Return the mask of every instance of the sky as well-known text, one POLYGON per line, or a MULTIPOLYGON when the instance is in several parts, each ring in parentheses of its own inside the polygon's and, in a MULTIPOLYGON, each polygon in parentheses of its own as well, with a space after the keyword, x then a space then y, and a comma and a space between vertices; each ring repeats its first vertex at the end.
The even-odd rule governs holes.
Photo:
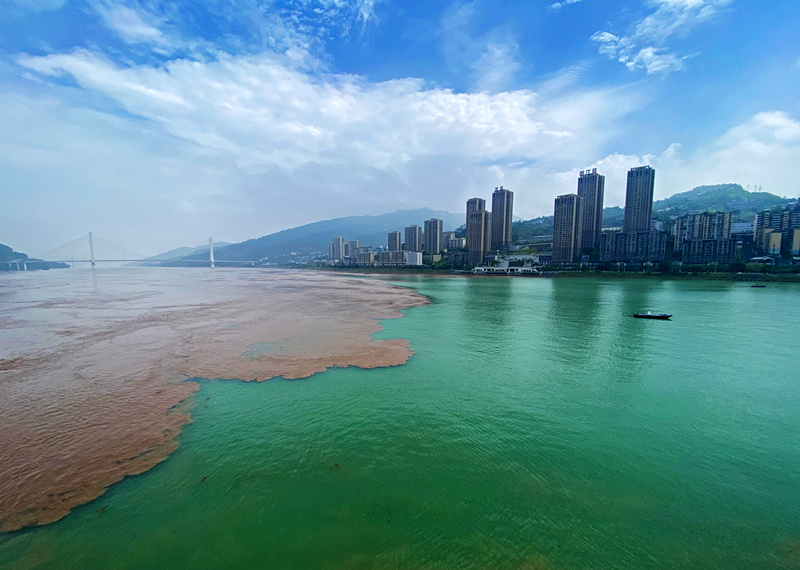
POLYGON ((500 184, 515 192, 514 214, 524 219, 552 214, 554 196, 576 191, 578 172, 593 167, 606 176, 605 206, 623 206, 626 170, 647 163, 656 169, 656 199, 701 185, 733 182, 792 198, 800 194, 796 167, 800 165, 800 2, 793 0, 511 0, 504 1, 280 0, 0 0, 0 242, 32 255, 41 254, 89 232, 147 255, 213 239, 236 242, 322 219, 425 207, 463 213, 468 197, 488 198, 500 184))

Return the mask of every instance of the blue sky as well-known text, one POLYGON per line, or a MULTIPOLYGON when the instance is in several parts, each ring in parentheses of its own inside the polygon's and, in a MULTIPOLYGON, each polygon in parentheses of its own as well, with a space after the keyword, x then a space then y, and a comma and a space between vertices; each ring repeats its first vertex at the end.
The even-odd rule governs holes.
POLYGON ((425 206, 459 212, 469 196, 488 196, 500 184, 515 191, 515 214, 527 218, 551 213, 554 196, 575 190, 578 171, 594 166, 607 176, 606 205, 623 205, 625 171, 649 163, 657 169, 656 194, 661 198, 702 184, 737 182, 789 197, 800 193, 794 166, 800 163, 800 4, 794 0, 532 0, 517 2, 397 2, 377 0, 194 1, 0 0, 0 242, 36 255, 89 231, 147 254, 208 239, 238 241, 320 219, 425 206))

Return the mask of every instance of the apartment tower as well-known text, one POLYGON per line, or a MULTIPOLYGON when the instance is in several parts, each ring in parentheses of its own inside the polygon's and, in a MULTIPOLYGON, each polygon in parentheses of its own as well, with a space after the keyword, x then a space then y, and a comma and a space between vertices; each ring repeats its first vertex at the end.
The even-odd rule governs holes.
POLYGON ((573 263, 580 254, 582 233, 582 198, 575 194, 558 196, 555 200, 554 216, 553 251, 553 263, 573 263))
POLYGON ((642 166, 630 169, 627 178, 626 194, 623 225, 623 232, 649 232, 651 228, 652 209, 654 189, 655 170, 649 166, 642 166))
POLYGON ((422 252, 422 228, 418 225, 413 225, 405 228, 405 251, 422 252))
POLYGON ((492 195, 492 232, 491 249, 497 251, 507 251, 512 242, 513 200, 513 192, 501 187, 495 189, 492 195))
POLYGON ((467 237, 468 261, 470 265, 479 265, 483 263, 486 253, 490 250, 491 242, 491 214, 485 210, 477 210, 469 213, 467 217, 467 237))
POLYGON ((336 237, 329 245, 329 258, 334 261, 340 261, 344 258, 345 250, 345 242, 343 237, 336 237))
POLYGON ((599 246, 602 227, 602 222, 605 178, 594 169, 580 172, 578 183, 577 195, 581 198, 582 212, 582 225, 581 248, 595 248, 599 246))
POLYGON ((393 231, 388 233, 388 251, 402 251, 402 236, 401 232, 397 231, 393 231))
POLYGON ((436 255, 440 254, 444 248, 442 235, 443 221, 440 219, 433 218, 424 222, 424 254, 436 255))

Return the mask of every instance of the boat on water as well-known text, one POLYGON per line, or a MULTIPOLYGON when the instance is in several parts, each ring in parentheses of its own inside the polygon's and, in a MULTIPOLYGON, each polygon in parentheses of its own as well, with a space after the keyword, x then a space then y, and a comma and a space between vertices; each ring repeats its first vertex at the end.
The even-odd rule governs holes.
POLYGON ((654 314, 649 311, 645 313, 634 313, 634 317, 637 318, 653 319, 662 320, 667 320, 671 318, 672 314, 658 313, 654 314))
POLYGON ((753 288, 763 288, 767 286, 765 285, 759 284, 755 284, 750 286, 753 288))

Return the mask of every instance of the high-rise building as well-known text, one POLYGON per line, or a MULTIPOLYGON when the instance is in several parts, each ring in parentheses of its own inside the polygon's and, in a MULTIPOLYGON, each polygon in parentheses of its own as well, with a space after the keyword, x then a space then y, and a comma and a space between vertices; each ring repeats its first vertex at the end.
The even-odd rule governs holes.
POLYGON ((424 222, 424 253, 432 255, 436 255, 441 253, 443 249, 442 234, 443 221, 440 219, 433 218, 424 222))
POLYGON ((467 234, 468 262, 472 265, 479 265, 483 263, 486 253, 489 251, 491 243, 491 214, 484 209, 470 212, 467 216, 467 234))
POLYGON ((754 244, 757 249, 769 255, 775 255, 776 235, 780 235, 781 244, 778 249, 780 253, 790 254, 793 250, 794 230, 800 229, 800 204, 792 207, 773 211, 767 210, 757 214, 754 221, 754 244))
POLYGON ((623 227, 623 232, 642 232, 651 230, 651 222, 654 191, 655 170, 648 165, 629 169, 627 180, 623 227))
POLYGON ((467 216, 472 212, 484 210, 486 209, 485 206, 486 203, 484 199, 478 198, 472 198, 467 201, 467 216))
POLYGON ((357 251, 360 246, 360 240, 351 240, 347 242, 347 257, 354 257, 357 255, 357 251))
POLYGON ((580 253, 582 232, 582 198, 575 194, 569 194, 556 197, 554 208, 553 259, 553 263, 573 263, 580 253))
POLYGON ((336 237, 329 245, 329 258, 334 261, 341 261, 345 256, 345 242, 343 237, 336 237))
POLYGON ((582 205, 582 225, 581 248, 595 248, 599 246, 602 224, 604 189, 605 178, 594 169, 580 172, 578 183, 577 194, 581 199, 582 205))
POLYGON ((418 225, 413 225, 405 228, 405 250, 407 251, 422 252, 422 228, 418 225))
POLYGON ((513 200, 513 192, 501 187, 495 189, 492 195, 492 232, 491 249, 497 251, 507 251, 512 242, 513 200))
MULTIPOLYGON (((467 247, 469 247, 469 215, 475 212, 480 212, 486 210, 486 201, 482 198, 470 198, 467 202, 467 223, 465 227, 466 231, 467 247)), ((476 236, 476 243, 480 242, 482 238, 476 236)), ((483 263, 482 259, 477 263, 483 263)))
POLYGON ((393 231, 388 233, 388 251, 398 251, 402 250, 402 236, 401 232, 397 231, 393 231))

